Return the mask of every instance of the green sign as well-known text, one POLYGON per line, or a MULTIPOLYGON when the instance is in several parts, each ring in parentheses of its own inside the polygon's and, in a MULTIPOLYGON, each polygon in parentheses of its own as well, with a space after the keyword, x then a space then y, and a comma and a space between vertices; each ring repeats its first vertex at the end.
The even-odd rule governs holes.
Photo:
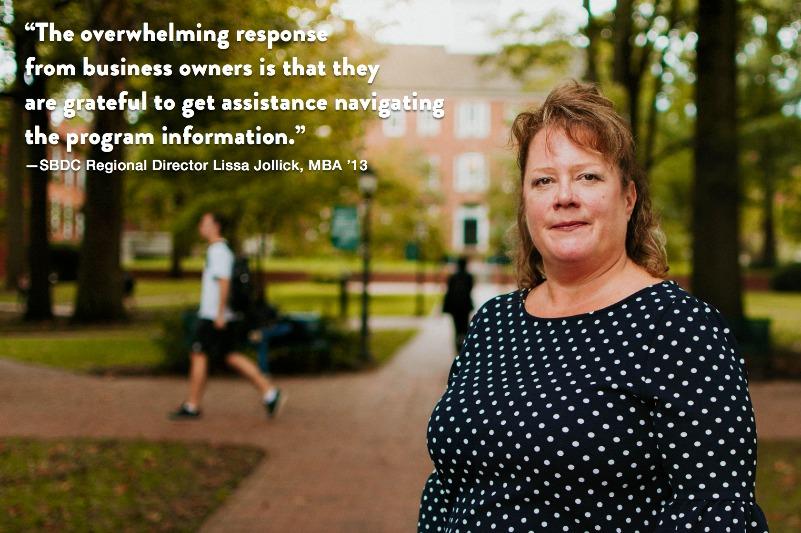
POLYGON ((360 228, 357 210, 356 206, 344 206, 340 205, 334 207, 333 216, 331 224, 331 242, 336 248, 353 251, 358 248, 360 237, 360 228))
POLYGON ((405 248, 405 260, 419 260, 419 248, 416 242, 407 242, 405 248))

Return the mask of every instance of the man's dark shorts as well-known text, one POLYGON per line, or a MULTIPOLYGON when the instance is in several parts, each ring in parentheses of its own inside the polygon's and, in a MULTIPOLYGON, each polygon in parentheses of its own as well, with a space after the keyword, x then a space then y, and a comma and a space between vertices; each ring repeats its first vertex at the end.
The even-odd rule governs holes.
POLYGON ((204 352, 214 364, 220 364, 224 361, 227 354, 236 351, 242 351, 246 346, 246 335, 241 321, 228 322, 223 330, 215 328, 213 320, 199 318, 191 346, 192 352, 204 352))

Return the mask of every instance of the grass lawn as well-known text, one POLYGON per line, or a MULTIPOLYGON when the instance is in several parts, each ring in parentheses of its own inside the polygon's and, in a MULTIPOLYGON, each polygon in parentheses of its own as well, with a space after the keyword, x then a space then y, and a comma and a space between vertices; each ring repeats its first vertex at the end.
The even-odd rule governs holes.
POLYGON ((264 451, 253 447, 212 445, 201 443, 158 442, 79 438, 41 439, 11 437, 0 442, 0 531, 195 531, 209 514, 223 502, 264 456, 264 451))
MULTIPOLYGON (((270 258, 262 260, 262 270, 267 271, 301 271, 320 276, 339 276, 343 271, 356 272, 361 272, 362 266, 361 258, 351 253, 343 254, 339 256, 316 257, 280 258, 270 258)), ((416 261, 396 260, 373 258, 371 262, 371 270, 378 272, 415 272, 418 267, 416 261)), ((137 259, 123 265, 126 269, 149 270, 169 270, 169 262, 168 258, 154 258, 150 259, 137 259)), ((190 257, 183 261, 182 266, 185 271, 200 271, 203 267, 203 257, 190 257)), ((446 266, 441 262, 426 262, 424 266, 427 272, 438 271, 446 266)), ((255 269, 255 261, 251 264, 255 269)))
POLYGON ((744 302, 747 316, 756 318, 763 317, 772 319, 771 327, 772 341, 778 345, 789 346, 799 344, 798 349, 801 349, 801 293, 765 292, 746 292, 744 302))
POLYGON ((370 339, 370 349, 377 365, 381 365, 389 360, 397 350, 412 338, 416 334, 418 330, 413 328, 409 329, 387 330, 382 330, 371 332, 370 339))
POLYGON ((796 533, 801 530, 801 440, 773 441, 760 439, 758 445, 756 499, 766 516, 771 533, 796 533))
MULTIPOLYGON (((272 302, 284 311, 314 311, 335 316, 339 311, 339 292, 338 285, 331 283, 305 282, 271 283, 268 288, 268 294, 272 302)), ((137 282, 134 299, 136 308, 146 310, 159 310, 198 304, 200 296, 200 281, 196 279, 167 280, 141 280, 137 282)), ((414 315, 416 294, 372 294, 370 300, 370 313, 376 315, 414 315)), ((75 283, 65 282, 56 285, 53 292, 53 301, 57 304, 73 304, 75 295, 75 283)), ((348 316, 358 316, 361 310, 360 293, 349 291, 348 316)), ((426 294, 424 298, 424 313, 429 313, 435 305, 441 302, 442 295, 436 294, 426 294)), ((16 302, 16 294, 6 291, 0 291, 0 302, 16 302)), ((356 291, 356 285, 350 285, 356 291)))
MULTIPOLYGON (((57 331, 53 332, 39 331, 27 333, 6 333, 0 336, 0 357, 57 367, 75 371, 110 372, 134 368, 140 370, 155 369, 163 360, 163 351, 157 340, 159 331, 150 327, 133 327, 126 329, 111 330, 101 329, 84 329, 76 331, 57 331)), ((399 329, 395 330, 378 330, 371 332, 371 346, 377 363, 385 362, 408 340, 416 333, 417 329, 399 329)), ((354 353, 359 348, 356 341, 353 346, 354 353)))
MULTIPOLYGON (((264 456, 260 449, 236 446, 216 446, 199 443, 192 444, 83 438, 47 440, 14 437, 0 440, 0 531, 54 530, 63 531, 195 531, 202 522, 235 488, 237 484, 264 456)), ((801 441, 778 441, 760 440, 757 465, 757 499, 768 520, 772 533, 793 533, 801 530, 801 441)))
POLYGON ((71 332, 42 332, 19 334, 5 334, 0 337, 0 357, 82 371, 98 371, 105 368, 136 367, 155 367, 162 359, 161 349, 155 340, 159 330, 151 328, 131 328, 117 330, 95 329, 82 330, 71 332))

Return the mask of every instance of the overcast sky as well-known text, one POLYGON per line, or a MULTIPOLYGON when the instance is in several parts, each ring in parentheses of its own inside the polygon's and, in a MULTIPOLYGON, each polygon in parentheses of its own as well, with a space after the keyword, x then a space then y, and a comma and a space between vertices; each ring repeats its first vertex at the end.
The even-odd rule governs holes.
MULTIPOLYGON (((572 33, 587 21, 581 0, 338 0, 339 12, 344 18, 353 19, 361 30, 375 35, 376 40, 389 43, 432 44, 445 45, 450 51, 481 52, 495 50, 499 43, 488 34, 493 27, 502 27, 513 13, 522 10, 533 23, 540 19, 549 11, 556 10, 565 16, 565 31, 572 33)), ((593 12, 607 11, 614 6, 616 0, 593 0, 591 4, 593 12)))

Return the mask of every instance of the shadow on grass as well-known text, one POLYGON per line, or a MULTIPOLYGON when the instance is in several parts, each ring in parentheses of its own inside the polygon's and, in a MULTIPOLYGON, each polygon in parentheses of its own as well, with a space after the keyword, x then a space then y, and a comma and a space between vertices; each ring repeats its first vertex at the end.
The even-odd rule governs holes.
POLYGON ((0 442, 0 530, 5 531, 195 531, 205 519, 231 495, 238 485, 265 456, 265 452, 256 447, 158 441, 79 438, 42 439, 11 437, 0 442))
POLYGON ((801 440, 768 440, 760 439, 758 445, 756 495, 756 499, 766 516, 771 533, 796 533, 801 530, 801 440))

